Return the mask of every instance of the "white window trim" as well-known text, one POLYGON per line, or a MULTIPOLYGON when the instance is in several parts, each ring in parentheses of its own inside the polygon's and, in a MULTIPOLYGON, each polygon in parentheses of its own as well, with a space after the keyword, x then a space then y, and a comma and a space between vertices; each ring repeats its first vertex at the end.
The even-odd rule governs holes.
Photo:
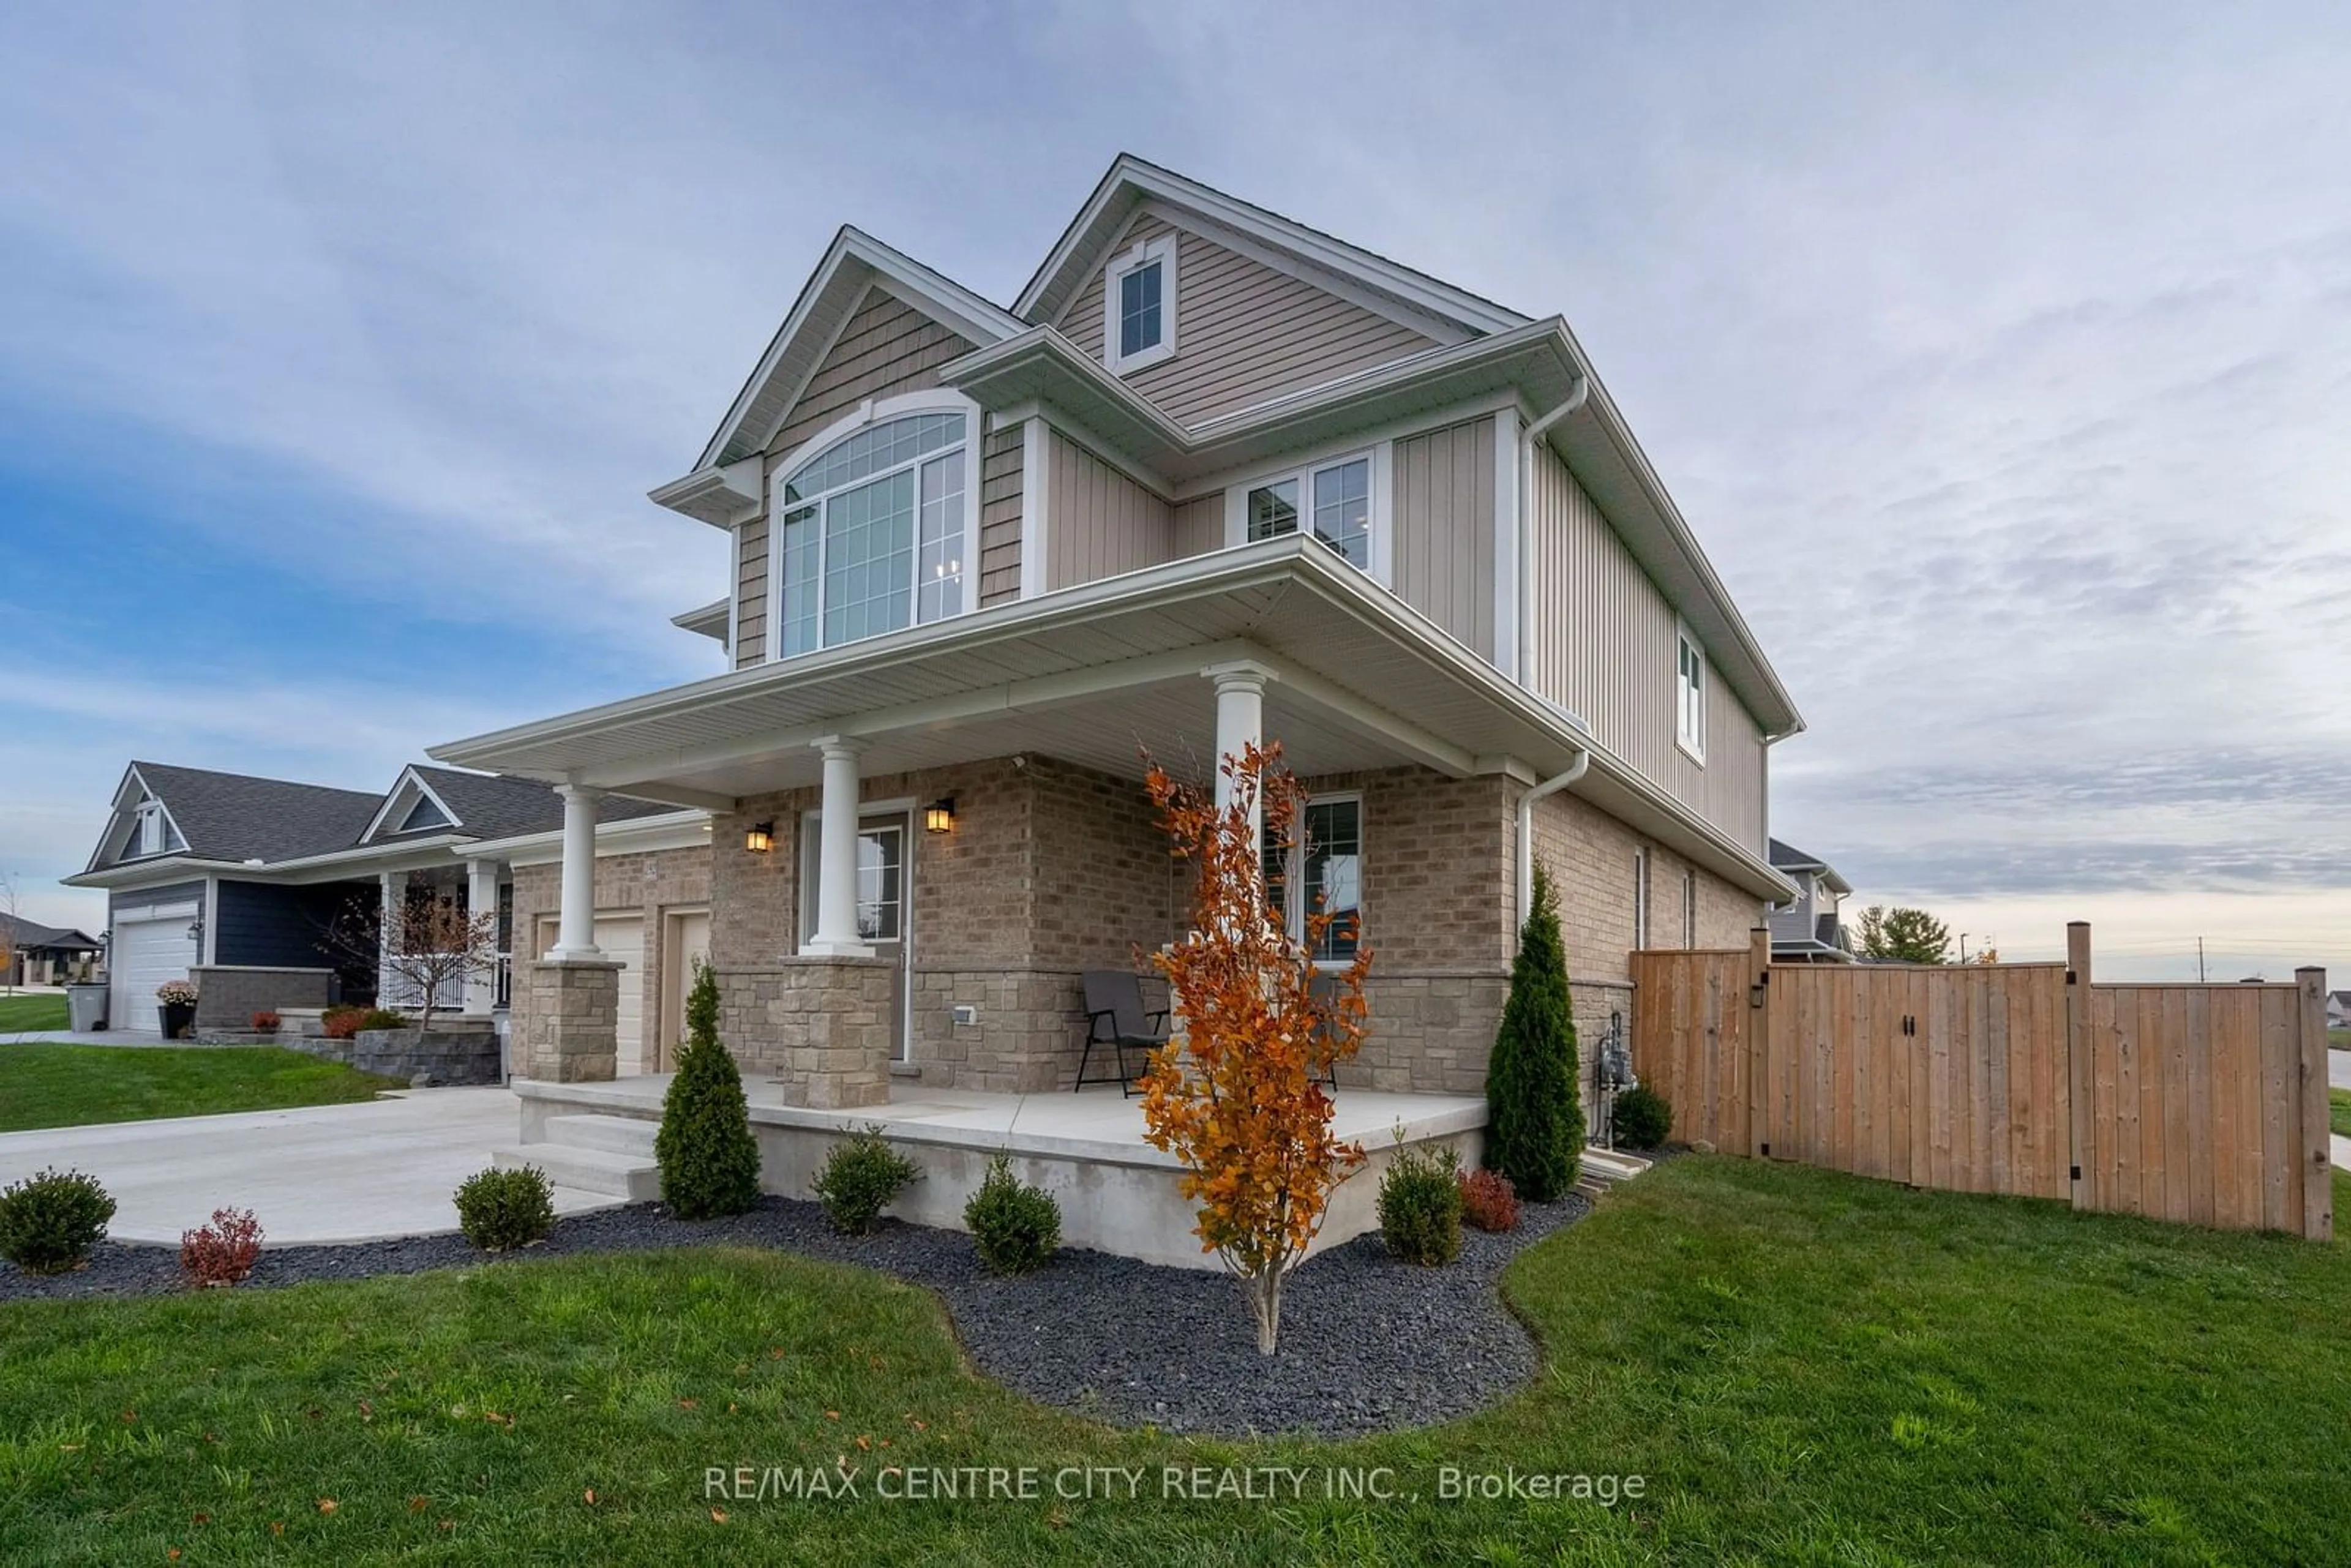
MULTIPOLYGON (((767 622, 762 648, 763 662, 771 663, 800 655, 781 653, 784 580, 781 566, 783 518, 783 491, 790 477, 841 440, 871 426, 921 413, 957 413, 966 416, 963 447, 967 461, 963 512, 964 561, 962 607, 954 614, 928 623, 917 621, 918 598, 910 598, 908 627, 946 624, 977 610, 979 587, 979 527, 984 443, 979 405, 967 397, 947 391, 925 391, 867 402, 797 447, 788 459, 772 470, 768 486, 767 516, 768 525, 767 581, 764 596, 767 622)), ((919 596, 919 579, 911 580, 910 594, 919 596)), ((941 455, 935 451, 916 461, 915 467, 941 455)), ((828 645, 820 643, 808 653, 823 652, 828 645)), ((920 550, 916 549, 916 570, 919 574, 920 550)))
MULTIPOLYGON (((1293 939, 1303 943, 1307 911, 1304 879, 1304 851, 1301 823, 1308 808, 1352 801, 1356 808, 1359 886, 1356 908, 1358 946, 1366 944, 1362 925, 1368 904, 1361 883, 1362 862, 1368 859, 1369 825, 1362 790, 1339 790, 1305 796, 1299 803, 1300 841, 1291 844, 1280 873, 1283 882, 1285 906, 1283 912, 1284 928, 1293 939)), ((1315 957, 1311 961, 1318 969, 1344 969, 1353 960, 1315 957)))
POLYGON ((1635 849, 1634 856, 1635 888, 1633 948, 1637 951, 1648 948, 1650 934, 1651 897, 1650 857, 1648 850, 1644 847, 1635 849))
POLYGON ((1698 946, 1697 884, 1695 870, 1685 868, 1683 874, 1683 947, 1695 950, 1698 946))
POLYGON ((1675 679, 1676 741, 1678 748, 1700 765, 1704 766, 1708 691, 1712 682, 1704 647, 1686 623, 1677 622, 1677 664, 1675 679), (1685 684, 1682 664, 1684 649, 1693 654, 1698 674, 1695 703, 1690 706, 1694 725, 1685 725, 1682 696, 1685 684))
POLYGON ((1123 375, 1147 369, 1174 356, 1177 348, 1177 235, 1170 234, 1138 243, 1109 262, 1104 270, 1104 364, 1115 374, 1123 375), (1120 355, 1120 286, 1124 275, 1155 262, 1162 265, 1161 308, 1161 333, 1159 342, 1131 356, 1120 355))
POLYGON ((1369 458, 1369 563, 1366 573, 1384 587, 1393 588, 1393 442, 1383 441, 1369 446, 1359 446, 1316 457, 1308 462, 1252 473, 1226 486, 1225 543, 1228 549, 1248 544, 1248 495, 1256 488, 1286 479, 1299 484, 1301 502, 1300 534, 1312 534, 1312 480, 1319 474, 1355 461, 1369 458))

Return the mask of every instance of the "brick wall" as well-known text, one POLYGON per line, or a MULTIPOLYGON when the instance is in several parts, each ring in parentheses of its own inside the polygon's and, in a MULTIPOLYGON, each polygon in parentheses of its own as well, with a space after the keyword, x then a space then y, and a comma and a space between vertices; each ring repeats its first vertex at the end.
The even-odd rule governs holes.
MULTIPOLYGON (((714 902, 714 851, 709 847, 599 855, 595 863, 595 903, 598 913, 643 912, 644 945, 642 972, 641 1057, 645 1071, 667 1071, 664 1042, 667 915, 676 910, 711 907, 714 902)), ((513 953, 516 979, 510 1000, 511 1028, 518 1040, 528 1027, 532 998, 522 977, 526 964, 540 956, 536 935, 539 921, 559 915, 560 866, 549 863, 514 867, 513 953)), ((714 962, 719 923, 713 919, 714 962)), ((741 835, 738 828, 734 841, 739 855, 741 835)))

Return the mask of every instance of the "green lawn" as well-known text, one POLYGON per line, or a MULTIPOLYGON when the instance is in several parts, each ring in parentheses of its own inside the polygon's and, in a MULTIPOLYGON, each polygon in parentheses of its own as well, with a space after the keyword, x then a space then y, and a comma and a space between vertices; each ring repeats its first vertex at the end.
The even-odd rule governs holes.
POLYGON ((2331 1049, 2351 1051, 2351 1029, 2331 1029, 2329 1032, 2329 1044, 2331 1049))
POLYGON ((1496 1411, 1436 1430, 1358 1443, 1185 1441, 1102 1429, 1027 1403, 968 1375, 934 1297, 860 1271, 735 1249, 504 1265, 400 1280, 119 1303, 0 1305, 0 1561, 240 1561, 995 1563, 2105 1562, 2351 1561, 2351 1451, 2339 1439, 2351 1396, 2351 1247, 2173 1228, 2037 1204, 1928 1194, 1795 1167, 1692 1156, 1658 1168, 1515 1264, 1506 1289, 1549 1348, 1539 1384, 1496 1411), (1440 1501, 1438 1468, 1643 1476, 1646 1496, 1612 1511, 1586 1501, 1440 1501), (877 1467, 1038 1467, 1036 1500, 883 1501, 872 1495, 877 1467), (709 1469, 860 1465, 859 1499, 758 1501, 705 1495, 709 1469), (1303 1467, 1308 1496, 1272 1503, 1164 1499, 1163 1466, 1303 1467), (1059 1469, 1139 1466, 1143 1500, 1056 1500, 1059 1469), (1394 1501, 1325 1501, 1322 1476, 1329 1466, 1387 1467, 1394 1501))
POLYGON ((66 1030, 68 1022, 67 1000, 63 995, 0 995, 0 1033, 66 1030))
POLYGON ((2337 1135, 2351 1136, 2351 1091, 2340 1090, 2330 1090, 2330 1121, 2332 1132, 2337 1135))
POLYGON ((0 1047, 0 1132, 165 1117, 344 1103, 370 1100, 381 1090, 406 1087, 405 1083, 276 1047, 173 1049, 33 1044, 0 1047))

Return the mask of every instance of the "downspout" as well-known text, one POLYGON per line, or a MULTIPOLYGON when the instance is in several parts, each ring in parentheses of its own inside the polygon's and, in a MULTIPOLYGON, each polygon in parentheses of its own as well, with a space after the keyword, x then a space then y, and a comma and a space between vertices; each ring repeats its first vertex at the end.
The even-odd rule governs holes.
POLYGON ((1553 424, 1583 406, 1589 395, 1589 378, 1580 371, 1575 375, 1573 388, 1562 402, 1527 426, 1520 435, 1517 495, 1517 563, 1518 585, 1516 674, 1519 684, 1530 691, 1534 690, 1535 632, 1534 512, 1533 486, 1535 444, 1553 424))
POLYGON ((1530 913, 1532 893, 1533 853, 1531 838, 1534 802, 1574 784, 1586 773, 1590 761, 1590 750, 1579 747, 1573 764, 1565 770, 1535 785, 1520 798, 1517 807, 1517 923, 1522 926, 1530 913))

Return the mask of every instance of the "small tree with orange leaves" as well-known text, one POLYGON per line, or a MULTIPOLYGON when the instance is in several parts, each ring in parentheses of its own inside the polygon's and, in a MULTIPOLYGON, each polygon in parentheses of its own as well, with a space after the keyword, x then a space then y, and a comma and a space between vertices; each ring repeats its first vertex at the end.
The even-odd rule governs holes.
POLYGON ((1182 1192, 1199 1205, 1196 1233, 1238 1278, 1255 1318, 1260 1352, 1272 1354, 1278 1340, 1282 1287, 1320 1229, 1332 1189, 1364 1159, 1361 1145, 1339 1141, 1332 1133, 1332 1103, 1324 1085, 1332 1063, 1355 1054, 1366 1019, 1361 987, 1372 956, 1362 946, 1331 988, 1316 993, 1314 959, 1336 917, 1318 908, 1306 912, 1301 938, 1279 911, 1269 912, 1257 821, 1261 800, 1266 841, 1287 855, 1297 846, 1303 818, 1301 789, 1278 765, 1278 743, 1221 759, 1228 803, 1150 766, 1147 787, 1176 847, 1196 873, 1196 921, 1189 936, 1153 960, 1170 983, 1180 1032, 1156 1053, 1144 1082, 1146 1140, 1183 1162, 1182 1192))

